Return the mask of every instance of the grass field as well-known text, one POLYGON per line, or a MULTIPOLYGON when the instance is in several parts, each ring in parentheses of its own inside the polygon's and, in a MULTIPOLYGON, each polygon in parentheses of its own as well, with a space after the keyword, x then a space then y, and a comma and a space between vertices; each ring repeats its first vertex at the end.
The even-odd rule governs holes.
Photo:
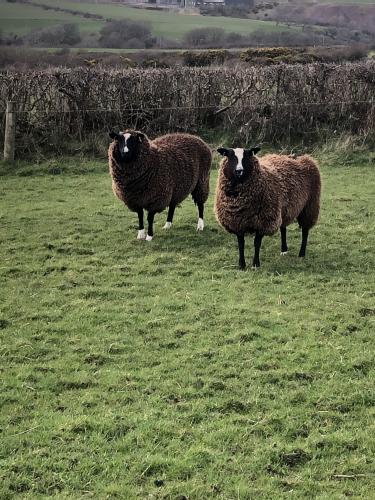
POLYGON ((102 27, 103 23, 99 21, 92 20, 66 13, 53 11, 47 11, 39 7, 31 5, 16 3, 7 3, 6 0, 0 0, 0 30, 4 33, 14 33, 19 35, 23 35, 39 28, 43 28, 54 25, 68 23, 79 24, 79 27, 82 32, 97 32, 102 27))
MULTIPOLYGON (((229 32, 235 32, 243 34, 248 34, 259 29, 274 32, 301 29, 282 25, 277 26, 275 22, 270 22, 222 17, 212 17, 196 15, 187 15, 170 12, 164 12, 139 9, 117 5, 112 5, 60 1, 58 6, 93 13, 117 19, 124 18, 136 21, 147 21, 151 24, 153 35, 176 39, 181 39, 184 34, 192 29, 204 27, 220 27, 229 32)), ((4 0, 0 0, 0 27, 4 33, 11 32, 19 34, 24 34, 32 29, 67 22, 77 23, 82 31, 89 32, 96 32, 103 26, 104 22, 88 20, 82 17, 51 11, 46 11, 38 7, 21 4, 8 4, 4 0)), ((45 5, 56 5, 56 1, 42 0, 45 5)))
MULTIPOLYGON (((285 257, 279 256, 279 237, 264 239, 261 271, 238 272, 236 242, 215 223, 212 206, 216 172, 212 176, 212 190, 207 210, 205 232, 196 234, 196 210, 189 199, 177 210, 173 229, 167 233, 162 230, 166 214, 157 217, 154 242, 136 241, 136 219, 112 196, 109 175, 104 171, 106 161, 52 161, 30 166, 25 162, 12 174, 13 167, 2 165, 0 183, 0 369, 1 373, 0 498, 159 498, 182 499, 317 498, 321 499, 374 498, 374 379, 373 338, 375 314, 375 255, 374 154, 321 162, 324 185, 321 222, 312 233, 306 261, 298 260, 299 233, 296 227, 289 231, 290 253, 285 257)), ((250 238, 246 250, 248 260, 253 251, 250 238)))

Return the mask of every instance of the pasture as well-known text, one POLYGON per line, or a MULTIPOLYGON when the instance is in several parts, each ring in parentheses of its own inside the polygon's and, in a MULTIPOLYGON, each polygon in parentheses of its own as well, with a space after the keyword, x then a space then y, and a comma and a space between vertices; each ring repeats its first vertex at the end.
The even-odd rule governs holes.
MULTIPOLYGON (((134 21, 145 21, 150 23, 153 34, 157 36, 162 36, 179 40, 187 32, 195 28, 214 27, 222 28, 228 32, 236 32, 244 35, 260 29, 270 32, 281 32, 291 30, 301 29, 280 24, 278 27, 275 22, 222 17, 215 17, 185 14, 173 12, 165 12, 134 8, 111 4, 112 5, 70 2, 65 0, 58 3, 59 7, 102 15, 107 18, 119 19, 123 18, 134 21)), ((99 31, 105 22, 87 19, 82 16, 48 10, 31 5, 8 3, 4 0, 0 0, 0 27, 4 33, 11 32, 18 34, 24 34, 36 28, 48 26, 55 24, 70 23, 78 24, 81 31, 90 33, 99 31)), ((57 6, 55 1, 44 0, 37 3, 53 6, 57 6)))
POLYGON ((50 10, 47 11, 39 7, 32 5, 17 3, 7 3, 6 0, 0 0, 0 28, 3 33, 14 33, 18 35, 23 35, 40 28, 44 28, 55 25, 69 23, 74 24, 78 24, 81 31, 89 33, 99 31, 103 24, 102 22, 82 17, 78 17, 72 14, 50 10))
MULTIPOLYGON (((167 498, 180 499, 317 498, 321 499, 372 498, 374 490, 373 336, 375 315, 375 255, 374 154, 359 154, 345 157, 329 156, 322 160, 323 192, 320 224, 312 231, 306 261, 297 260, 300 234, 295 226, 289 232, 289 255, 279 256, 279 236, 264 238, 261 270, 238 271, 236 241, 216 224, 213 213, 214 170, 204 233, 196 234, 196 209, 189 199, 177 211, 172 232, 162 231, 166 215, 157 215, 154 242, 136 241, 136 219, 112 194, 105 160, 83 161, 72 159, 0 166, 0 341, 1 401, 0 498, 167 498)), ((246 259, 252 255, 252 241, 247 238, 246 259)))

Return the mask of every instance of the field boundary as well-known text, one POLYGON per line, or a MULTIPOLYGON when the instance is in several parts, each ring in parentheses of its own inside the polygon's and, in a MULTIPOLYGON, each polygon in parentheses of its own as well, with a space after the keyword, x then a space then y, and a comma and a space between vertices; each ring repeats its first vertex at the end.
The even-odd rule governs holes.
POLYGON ((359 63, 343 64, 277 65, 269 67, 253 67, 242 69, 219 68, 211 69, 204 68, 108 70, 86 69, 26 72, 5 72, 0 75, 0 113, 5 111, 7 101, 17 101, 17 137, 22 137, 19 153, 41 151, 52 146, 59 151, 73 142, 83 144, 88 137, 99 143, 105 132, 114 129, 139 129, 152 136, 173 132, 221 134, 243 143, 250 141, 289 144, 298 142, 308 136, 317 143, 338 133, 356 136, 364 141, 372 137, 375 129, 375 83, 373 79, 374 60, 359 63))

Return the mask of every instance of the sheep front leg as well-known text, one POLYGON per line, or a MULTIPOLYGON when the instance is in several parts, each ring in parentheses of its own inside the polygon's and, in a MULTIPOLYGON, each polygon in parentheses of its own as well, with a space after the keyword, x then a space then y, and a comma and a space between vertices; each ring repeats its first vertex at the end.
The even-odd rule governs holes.
POLYGON ((146 241, 151 241, 153 238, 153 227, 155 212, 148 212, 148 229, 146 239, 146 241))
POLYGON ((302 227, 302 241, 300 250, 299 255, 299 257, 305 257, 306 252, 307 240, 308 242, 309 229, 302 227))
POLYGON ((238 245, 239 253, 239 268, 243 270, 246 268, 246 265, 244 253, 245 241, 245 237, 244 233, 239 233, 241 234, 237 234, 238 245))
POLYGON ((168 211, 167 220, 163 228, 163 229, 167 229, 167 230, 171 228, 173 221, 174 214, 176 206, 172 204, 168 206, 170 207, 169 208, 168 211))
POLYGON ((286 227, 280 227, 281 237, 281 255, 285 255, 288 251, 287 241, 286 236, 287 232, 286 227))
POLYGON ((255 235, 254 242, 254 247, 255 251, 253 261, 253 269, 260 267, 260 259, 259 257, 260 251, 263 235, 261 234, 257 231, 255 235))
POLYGON ((137 211, 139 224, 138 228, 138 232, 137 239, 142 240, 146 239, 146 236, 144 228, 143 209, 137 211))

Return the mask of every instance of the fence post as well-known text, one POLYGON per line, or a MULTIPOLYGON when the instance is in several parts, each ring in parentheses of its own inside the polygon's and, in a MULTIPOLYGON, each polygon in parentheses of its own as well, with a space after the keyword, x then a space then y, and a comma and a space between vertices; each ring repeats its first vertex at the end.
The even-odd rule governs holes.
POLYGON ((14 161, 15 149, 15 141, 16 119, 16 103, 13 101, 7 101, 6 118, 5 130, 4 141, 4 160, 9 161, 14 161))

